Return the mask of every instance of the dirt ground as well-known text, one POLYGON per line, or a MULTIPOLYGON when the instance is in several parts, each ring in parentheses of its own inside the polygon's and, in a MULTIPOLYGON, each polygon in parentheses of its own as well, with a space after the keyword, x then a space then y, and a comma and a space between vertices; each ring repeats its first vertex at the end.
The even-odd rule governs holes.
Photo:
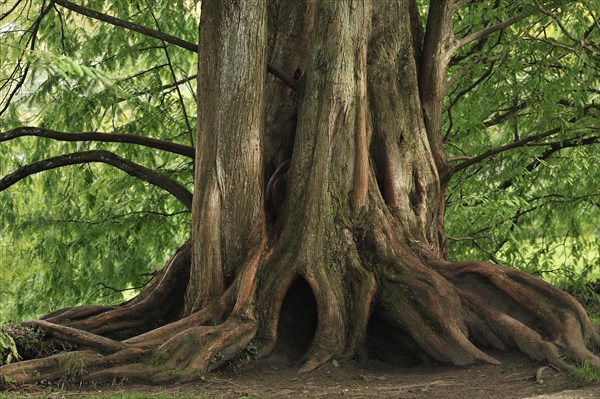
POLYGON ((152 386, 135 384, 131 382, 116 381, 110 385, 101 385, 63 388, 39 387, 23 387, 15 391, 0 393, 0 397, 16 397, 65 398, 94 396, 168 398, 384 398, 496 399, 527 398, 545 399, 556 398, 579 398, 583 399, 600 398, 600 385, 583 387, 577 387, 566 373, 544 368, 540 379, 536 382, 536 374, 544 365, 530 360, 520 354, 495 354, 496 358, 502 361, 502 365, 480 365, 465 367, 449 367, 445 366, 401 368, 378 362, 368 362, 360 364, 352 362, 335 362, 309 374, 300 374, 281 359, 273 358, 251 363, 233 370, 226 370, 206 376, 202 381, 186 384, 177 384, 166 386, 152 386))

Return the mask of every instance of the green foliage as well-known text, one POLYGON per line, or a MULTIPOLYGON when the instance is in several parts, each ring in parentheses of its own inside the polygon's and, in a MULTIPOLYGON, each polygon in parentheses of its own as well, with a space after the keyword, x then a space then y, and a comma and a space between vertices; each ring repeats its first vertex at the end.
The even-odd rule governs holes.
POLYGON ((0 365, 8 364, 16 360, 21 360, 13 337, 6 333, 0 329, 0 365))
POLYGON ((571 372, 570 376, 573 381, 578 385, 588 385, 600 383, 600 368, 589 363, 590 362, 586 362, 580 366, 575 368, 575 370, 571 372))
MULTIPOLYGON (((542 277, 562 287, 581 292, 587 281, 600 278, 600 231, 597 226, 600 215, 600 156, 598 138, 600 109, 597 105, 599 95, 598 52, 582 47, 581 43, 599 43, 600 29, 594 28, 592 15, 598 11, 593 1, 566 2, 546 15, 541 10, 509 28, 466 46, 457 54, 450 70, 451 84, 445 107, 444 131, 447 154, 452 157, 478 156, 486 151, 546 132, 555 132, 528 144, 496 155, 458 172, 450 183, 447 205, 447 230, 450 237, 449 252, 454 260, 479 259, 511 265, 542 277)), ((507 5, 485 1, 471 3, 456 15, 458 37, 465 36, 537 6, 535 2, 513 2, 507 5)))
MULTIPOLYGON (((189 230, 190 214, 180 203, 160 189, 142 182, 106 165, 92 164, 67 167, 35 175, 0 193, 1 212, 0 241, 0 323, 31 318, 63 306, 90 303, 113 303, 131 298, 149 279, 149 273, 161 267, 175 249, 185 241, 189 230)), ((29 125, 69 132, 94 131, 136 134, 189 145, 195 124, 195 107, 193 80, 180 84, 178 92, 173 82, 195 75, 196 55, 160 41, 78 15, 60 7, 53 8, 42 20, 33 49, 30 40, 33 25, 45 2, 22 2, 0 25, 0 101, 6 101, 13 87, 11 73, 23 74, 17 65, 31 65, 24 85, 0 119, 0 132, 19 126, 29 125)), ((23 165, 53 156, 79 151, 105 149, 169 176, 191 189, 192 183, 192 160, 140 146, 89 142, 66 143, 39 138, 26 137, 0 143, 0 177, 23 165)), ((144 1, 113 2, 90 0, 78 4, 192 41, 196 40, 198 19, 195 4, 181 0, 168 2, 144 1)), ((0 16, 9 6, 2 2, 0 16)))
MULTIPOLYGON (((39 357, 47 353, 48 348, 44 348, 43 343, 45 333, 41 330, 32 326, 28 326, 21 324, 13 324, 0 327, 0 336, 5 343, 8 342, 11 354, 5 350, 2 358, 6 364, 11 360, 18 359, 25 360, 39 357)), ((8 345, 1 345, 6 349, 8 345)))

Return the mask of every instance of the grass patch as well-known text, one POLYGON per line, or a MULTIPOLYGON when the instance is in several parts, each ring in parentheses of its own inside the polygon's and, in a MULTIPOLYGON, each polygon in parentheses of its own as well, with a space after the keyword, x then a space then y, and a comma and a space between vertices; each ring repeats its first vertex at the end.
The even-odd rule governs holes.
POLYGON ((576 368, 570 375, 570 376, 575 383, 579 385, 590 385, 600 383, 600 368, 596 367, 586 361, 582 366, 576 368))

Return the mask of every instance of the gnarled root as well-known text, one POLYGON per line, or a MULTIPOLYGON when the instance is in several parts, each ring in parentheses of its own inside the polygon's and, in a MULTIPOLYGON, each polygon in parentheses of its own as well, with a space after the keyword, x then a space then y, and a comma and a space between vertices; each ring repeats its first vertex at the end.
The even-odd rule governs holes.
POLYGON ((221 324, 214 326, 202 326, 203 322, 208 321, 210 312, 216 321, 222 317, 222 304, 230 302, 225 299, 215 301, 204 309, 176 322, 125 341, 116 341, 88 332, 39 320, 34 323, 52 336, 91 349, 60 353, 49 357, 18 362, 0 367, 0 373, 7 381, 21 383, 33 383, 41 381, 109 381, 115 379, 136 379, 157 383, 178 380, 187 380, 201 375, 221 365, 243 350, 256 334, 256 324, 254 320, 231 315, 221 324))
MULTIPOLYGON (((388 357, 402 358, 404 350, 409 358, 461 365, 478 362, 498 363, 485 349, 520 350, 531 357, 565 369, 587 362, 599 368, 600 327, 589 319, 581 305, 571 296, 544 282, 514 269, 478 262, 451 263, 411 246, 392 234, 381 240, 363 244, 348 229, 327 238, 328 248, 303 240, 296 247, 277 246, 267 251, 257 251, 241 270, 231 286, 199 311, 166 324, 146 324, 142 334, 119 339, 114 326, 102 327, 98 321, 107 319, 116 324, 145 319, 139 313, 158 303, 161 296, 172 293, 157 280, 147 293, 125 305, 109 308, 90 307, 69 309, 31 323, 44 330, 49 337, 78 345, 82 350, 0 366, 0 374, 7 380, 27 383, 45 380, 100 381, 127 378, 156 383, 191 379, 219 367, 239 354, 252 342, 262 357, 271 353, 283 333, 278 323, 285 317, 291 317, 293 330, 308 320, 315 327, 302 332, 312 335, 299 358, 301 373, 312 370, 335 358, 345 358, 367 354, 380 337, 392 338, 394 345, 386 348, 388 357), (287 297, 292 294, 303 297, 307 301, 284 307, 287 297), (131 313, 125 318, 124 309, 131 313), (75 321, 68 318, 78 315, 75 321)), ((189 259, 185 247, 172 258, 161 279, 168 279, 172 270, 181 270, 189 259)))

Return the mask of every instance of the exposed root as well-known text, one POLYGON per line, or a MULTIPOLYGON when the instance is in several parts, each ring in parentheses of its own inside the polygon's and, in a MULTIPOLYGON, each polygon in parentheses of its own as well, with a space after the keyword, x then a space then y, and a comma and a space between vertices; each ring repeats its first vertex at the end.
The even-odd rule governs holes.
POLYGON ((379 310, 384 320, 410 336, 416 343, 419 348, 432 358, 440 362, 461 365, 479 362, 498 363, 498 361, 477 348, 468 338, 468 329, 464 320, 464 314, 459 295, 439 276, 427 269, 419 269, 409 281, 405 275, 401 280, 394 276, 387 276, 386 281, 382 282, 379 310))
POLYGON ((37 320, 30 323, 43 329, 49 336, 78 345, 88 347, 104 354, 109 354, 117 352, 126 348, 124 343, 117 341, 95 334, 73 328, 52 323, 42 320, 37 320))
MULTIPOLYGON (((20 383, 35 383, 43 380, 56 381, 103 381, 126 378, 155 382, 192 379, 220 366, 241 352, 255 336, 258 325, 253 316, 252 303, 256 271, 260 258, 257 254, 241 270, 239 277, 220 297, 213 300, 202 309, 188 316, 138 335, 121 341, 69 326, 70 322, 66 317, 89 315, 87 319, 78 319, 77 326, 97 325, 91 330, 103 330, 97 323, 102 319, 110 321, 112 330, 115 324, 143 318, 138 312, 146 310, 149 304, 158 302, 158 293, 169 296, 173 290, 164 289, 162 280, 155 282, 141 298, 135 299, 120 307, 85 307, 65 309, 49 316, 47 320, 38 320, 28 323, 35 325, 45 331, 48 337, 76 345, 84 350, 60 353, 49 357, 16 363, 0 367, 0 374, 20 383), (47 321, 63 318, 64 325, 47 321)), ((187 250, 185 246, 172 258, 161 278, 169 280, 168 276, 189 262, 187 250)))
POLYGON ((42 328, 50 335, 65 341, 79 344, 94 349, 60 353, 49 357, 10 364, 0 368, 1 375, 19 383, 33 383, 41 381, 109 381, 122 378, 135 379, 151 382, 165 382, 177 380, 190 380, 218 367, 242 351, 255 336, 258 324, 253 320, 243 319, 232 315, 224 322, 216 326, 203 326, 193 323, 203 319, 210 310, 218 309, 218 305, 175 323, 178 326, 166 326, 145 335, 149 342, 144 342, 144 336, 121 342, 76 329, 36 320, 35 324, 42 328))
MULTIPOLYGON (((115 325, 110 327, 108 337, 95 331, 104 329, 97 324, 105 316, 112 324, 143 319, 137 313, 158 302, 159 296, 173 293, 157 281, 144 296, 119 307, 91 307, 64 309, 42 320, 30 322, 45 331, 49 337, 76 345, 83 350, 7 365, 0 368, 0 374, 21 383, 45 380, 80 381, 109 381, 125 378, 157 383, 191 380, 220 367, 243 352, 250 343, 257 345, 261 357, 269 354, 276 346, 284 302, 288 294, 304 295, 305 301, 293 302, 284 311, 310 312, 310 323, 315 323, 311 344, 303 343, 300 372, 309 372, 335 359, 352 357, 366 353, 366 335, 370 321, 399 338, 393 347, 405 346, 413 362, 415 358, 460 365, 478 362, 498 363, 496 359, 485 353, 485 347, 504 351, 517 349, 536 359, 566 370, 585 362, 600 367, 600 358, 594 352, 600 348, 600 327, 589 319, 584 310, 571 296, 543 282, 516 270, 478 262, 454 264, 411 249, 407 244, 392 234, 390 226, 384 226, 369 244, 377 248, 375 253, 387 256, 365 256, 348 228, 327 241, 335 250, 314 253, 307 249, 317 247, 310 243, 293 248, 273 248, 267 251, 258 251, 248 260, 228 289, 197 312, 123 340, 110 338, 115 325), (96 326, 89 331, 72 326, 89 326, 90 320, 96 326), (301 290, 290 290, 297 280, 301 290), (311 309, 302 309, 302 303, 310 303, 311 309), (125 318, 123 312, 133 312, 125 318), (75 322, 66 317, 77 317, 75 322)), ((186 258, 185 251, 180 251, 171 261, 162 278, 167 278, 186 258)), ((302 313, 287 320, 303 321, 302 313)), ((402 358, 403 354, 387 353, 392 357, 402 358)))
POLYGON ((110 367, 111 365, 133 362, 140 359, 144 355, 145 351, 133 348, 129 348, 107 356, 102 356, 91 350, 72 352, 64 352, 49 357, 20 362, 7 365, 0 368, 1 375, 9 380, 19 383, 36 383, 42 381, 63 381, 76 382, 80 381, 94 369, 110 367))
POLYGON ((504 350, 515 347, 537 360, 545 360, 563 369, 570 370, 573 364, 583 364, 585 361, 600 367, 600 358, 592 352, 600 347, 600 326, 590 320, 582 306, 571 296, 551 285, 517 270, 479 262, 474 262, 454 264, 440 261, 432 262, 433 266, 459 290, 460 295, 472 318, 469 322, 472 338, 482 345, 504 350))

